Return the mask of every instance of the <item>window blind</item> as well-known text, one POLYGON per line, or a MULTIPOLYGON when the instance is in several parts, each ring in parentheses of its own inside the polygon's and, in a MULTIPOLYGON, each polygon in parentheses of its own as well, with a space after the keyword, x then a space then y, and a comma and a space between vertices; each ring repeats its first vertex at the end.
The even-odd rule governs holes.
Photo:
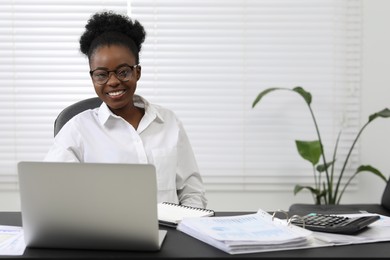
MULTIPOLYGON (((192 143, 207 190, 291 190, 294 184, 309 184, 313 181, 311 166, 300 158, 295 148, 294 139, 308 140, 317 138, 309 112, 302 99, 290 92, 279 92, 268 96, 252 110, 251 105, 258 92, 271 86, 288 87, 301 86, 313 94, 313 108, 318 120, 326 151, 332 152, 338 131, 342 128, 343 132, 338 154, 341 159, 345 156, 359 125, 361 10, 361 0, 330 0, 256 1, 223 0, 171 1, 133 0, 95 1, 5 0, 0 3, 0 82, 2 90, 0 106, 0 189, 16 189, 16 163, 21 160, 42 160, 52 141, 54 119, 63 108, 81 99, 95 95, 88 73, 87 59, 79 53, 78 40, 90 15, 99 10, 108 9, 129 14, 145 26, 147 37, 141 53, 142 76, 136 91, 151 101, 172 108, 183 122, 192 143)), ((359 155, 357 149, 349 162, 356 164, 359 155)))
MULTIPOLYGON (((280 0, 243 1, 231 0, 162 1, 144 0, 132 0, 129 15, 138 20, 145 26, 147 34, 140 61, 143 68, 137 91, 152 101, 173 109, 183 121, 193 145, 200 169, 208 190, 287 190, 292 191, 294 184, 310 185, 314 182, 311 164, 301 158, 296 150, 294 140, 317 140, 315 129, 308 109, 302 98, 291 92, 283 91, 270 94, 252 110, 251 105, 258 93, 269 87, 289 87, 302 86, 314 96, 312 106, 318 122, 328 161, 331 157, 339 130, 343 129, 337 156, 340 160, 345 157, 359 126, 359 114, 361 31, 361 2, 357 0, 329 1, 296 0, 292 1, 280 0)), ((351 157, 349 166, 356 165, 358 158, 358 148, 351 157)))
POLYGON ((17 189, 16 163, 21 160, 42 160, 52 142, 54 121, 59 112, 68 105, 78 100, 96 95, 89 78, 87 60, 79 51, 78 41, 87 21, 94 12, 105 9, 109 9, 125 14, 127 10, 127 0, 100 1, 90 0, 30 0, 5 0, 0 2, 0 86, 2 95, 0 95, 0 189, 17 189))

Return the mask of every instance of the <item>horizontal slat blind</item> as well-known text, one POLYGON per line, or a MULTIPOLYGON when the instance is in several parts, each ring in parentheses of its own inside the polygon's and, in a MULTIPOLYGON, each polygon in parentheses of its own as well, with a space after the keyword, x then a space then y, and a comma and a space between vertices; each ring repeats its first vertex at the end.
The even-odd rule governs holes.
POLYGON ((127 13, 127 0, 100 1, 90 0, 69 0, 65 1, 57 0, 2 0, 0 4, 0 86, 2 94, 0 98, 0 189, 16 189, 16 163, 21 160, 42 160, 53 139, 53 126, 55 118, 61 110, 75 101, 95 95, 88 73, 88 65, 87 60, 79 51, 78 41, 90 16, 97 11, 108 9, 123 13, 127 13))
MULTIPOLYGON (((361 4, 360 0, 316 1, 306 0, 292 1, 274 0, 270 1, 206 0, 187 1, 171 0, 162 1, 142 0, 132 0, 129 14, 146 26, 147 36, 141 55, 143 72, 137 91, 152 101, 173 109, 184 122, 195 151, 201 171, 209 190, 291 190, 294 184, 311 184, 313 180, 311 165, 299 157, 293 140, 313 140, 318 138, 308 109, 301 97, 290 92, 276 92, 268 96, 252 110, 251 105, 258 93, 268 87, 290 87, 301 86, 313 94, 313 109, 318 121, 328 160, 330 161, 338 132, 342 127, 343 133, 338 152, 339 164, 346 155, 359 126, 359 106, 361 35, 361 4)), ((357 165, 358 153, 356 149, 350 161, 352 165, 357 165)))
MULTIPOLYGON (((151 101, 172 108, 184 122, 195 151, 208 190, 291 190, 294 183, 307 184, 312 183, 311 166, 299 157, 295 149, 294 139, 316 139, 315 131, 309 112, 300 97, 289 92, 279 92, 268 96, 253 110, 250 105, 260 91, 270 86, 291 87, 300 85, 313 94, 313 105, 329 159, 339 129, 344 128, 338 156, 344 158, 359 125, 360 46, 361 32, 361 0, 331 0, 256 1, 222 0, 172 1, 130 0, 129 13, 144 25, 148 34, 141 54, 142 74, 137 91, 151 101)), ((0 189, 16 188, 16 163, 21 160, 41 160, 52 142, 54 119, 63 108, 76 101, 95 95, 88 74, 87 60, 79 52, 78 40, 90 15, 98 10, 109 9, 126 14, 128 2, 124 0, 105 1, 83 0, 74 1, 48 0, 0 1, 0 81, 2 92, 0 99, 0 189)), ((357 164, 358 149, 352 156, 351 164, 357 164)))

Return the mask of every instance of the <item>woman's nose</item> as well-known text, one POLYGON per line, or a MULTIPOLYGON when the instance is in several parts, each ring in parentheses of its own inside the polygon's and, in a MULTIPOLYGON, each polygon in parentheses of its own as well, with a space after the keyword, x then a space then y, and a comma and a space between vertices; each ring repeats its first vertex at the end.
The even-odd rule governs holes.
POLYGON ((112 72, 109 72, 108 76, 108 80, 106 84, 113 86, 115 86, 119 84, 120 84, 121 81, 118 79, 115 73, 116 72, 110 71, 112 72))

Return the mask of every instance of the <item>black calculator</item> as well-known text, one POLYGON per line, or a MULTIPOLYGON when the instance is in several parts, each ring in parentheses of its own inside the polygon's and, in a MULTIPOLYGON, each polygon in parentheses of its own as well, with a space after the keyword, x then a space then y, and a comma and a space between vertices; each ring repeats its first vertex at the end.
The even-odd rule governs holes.
POLYGON ((363 230, 370 224, 378 220, 381 217, 378 215, 367 216, 353 217, 347 217, 343 216, 322 214, 315 213, 311 213, 299 218, 295 218, 291 220, 291 224, 293 224, 314 231, 333 233, 348 234, 353 234, 363 230))

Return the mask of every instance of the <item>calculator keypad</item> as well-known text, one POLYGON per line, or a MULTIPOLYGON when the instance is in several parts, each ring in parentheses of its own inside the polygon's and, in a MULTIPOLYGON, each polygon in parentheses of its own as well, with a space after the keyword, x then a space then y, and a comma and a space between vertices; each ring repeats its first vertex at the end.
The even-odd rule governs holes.
POLYGON ((350 222, 350 218, 346 217, 336 216, 329 215, 331 216, 323 215, 308 215, 304 217, 305 225, 310 226, 310 225, 329 226, 343 226, 349 223, 350 222))
POLYGON ((331 215, 326 215, 314 213, 306 215, 301 218, 297 218, 291 221, 292 224, 306 228, 313 231, 327 232, 332 233, 337 233, 352 234, 362 230, 370 224, 374 222, 379 219, 379 216, 364 216, 351 218, 343 216, 331 215))

